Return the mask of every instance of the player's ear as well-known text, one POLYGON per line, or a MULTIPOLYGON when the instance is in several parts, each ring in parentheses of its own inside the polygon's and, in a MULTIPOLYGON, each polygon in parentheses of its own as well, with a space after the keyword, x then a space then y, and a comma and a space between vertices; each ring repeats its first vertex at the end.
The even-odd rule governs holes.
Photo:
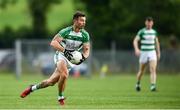
POLYGON ((73 19, 73 24, 76 23, 77 19, 73 19))

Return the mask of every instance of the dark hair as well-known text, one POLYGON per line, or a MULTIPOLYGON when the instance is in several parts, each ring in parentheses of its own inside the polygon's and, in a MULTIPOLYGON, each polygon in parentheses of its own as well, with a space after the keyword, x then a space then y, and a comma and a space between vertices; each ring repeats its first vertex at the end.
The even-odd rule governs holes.
POLYGON ((145 20, 149 21, 153 21, 153 18, 150 16, 149 16, 145 18, 147 19, 145 20))
POLYGON ((78 19, 80 17, 85 17, 85 14, 83 12, 79 11, 77 11, 73 16, 73 20, 76 19, 78 19))

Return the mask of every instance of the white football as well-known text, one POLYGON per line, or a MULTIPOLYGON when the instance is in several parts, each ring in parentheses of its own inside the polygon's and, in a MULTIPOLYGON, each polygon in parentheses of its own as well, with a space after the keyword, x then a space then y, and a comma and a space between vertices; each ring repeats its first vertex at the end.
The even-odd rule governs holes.
POLYGON ((72 60, 69 61, 74 64, 78 64, 82 58, 82 54, 78 51, 74 51, 73 53, 72 51, 73 58, 72 56, 72 60))

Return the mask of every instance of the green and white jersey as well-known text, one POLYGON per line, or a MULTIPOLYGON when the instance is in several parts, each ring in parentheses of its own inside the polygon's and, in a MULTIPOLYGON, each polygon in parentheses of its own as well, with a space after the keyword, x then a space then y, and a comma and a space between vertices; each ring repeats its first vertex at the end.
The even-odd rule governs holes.
POLYGON ((57 33, 64 39, 63 42, 65 44, 61 44, 63 45, 65 49, 70 50, 80 50, 83 44, 86 43, 90 41, 90 39, 89 35, 87 31, 83 29, 79 30, 81 31, 77 33, 78 32, 73 31, 73 27, 71 26, 69 27, 67 27, 59 31, 61 32, 57 33))
POLYGON ((140 41, 141 52, 142 51, 150 51, 155 50, 155 47, 156 43, 155 45, 155 40, 157 36, 157 32, 153 29, 150 29, 144 28, 138 31, 140 32, 137 33, 137 37, 139 37, 140 41))

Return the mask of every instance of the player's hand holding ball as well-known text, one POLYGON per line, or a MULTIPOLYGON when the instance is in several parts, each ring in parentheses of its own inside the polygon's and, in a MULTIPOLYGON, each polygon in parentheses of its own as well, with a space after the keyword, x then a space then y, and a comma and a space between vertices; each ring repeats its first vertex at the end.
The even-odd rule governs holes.
POLYGON ((82 55, 82 58, 81 58, 79 63, 76 64, 78 65, 85 61, 86 58, 85 58, 83 54, 80 55, 82 55))
POLYGON ((72 56, 72 51, 70 50, 65 49, 63 53, 64 53, 64 55, 69 61, 72 60, 73 54, 72 56))
POLYGON ((78 65, 85 61, 85 57, 84 56, 81 52, 77 51, 73 51, 72 54, 71 60, 68 60, 72 63, 78 65))

